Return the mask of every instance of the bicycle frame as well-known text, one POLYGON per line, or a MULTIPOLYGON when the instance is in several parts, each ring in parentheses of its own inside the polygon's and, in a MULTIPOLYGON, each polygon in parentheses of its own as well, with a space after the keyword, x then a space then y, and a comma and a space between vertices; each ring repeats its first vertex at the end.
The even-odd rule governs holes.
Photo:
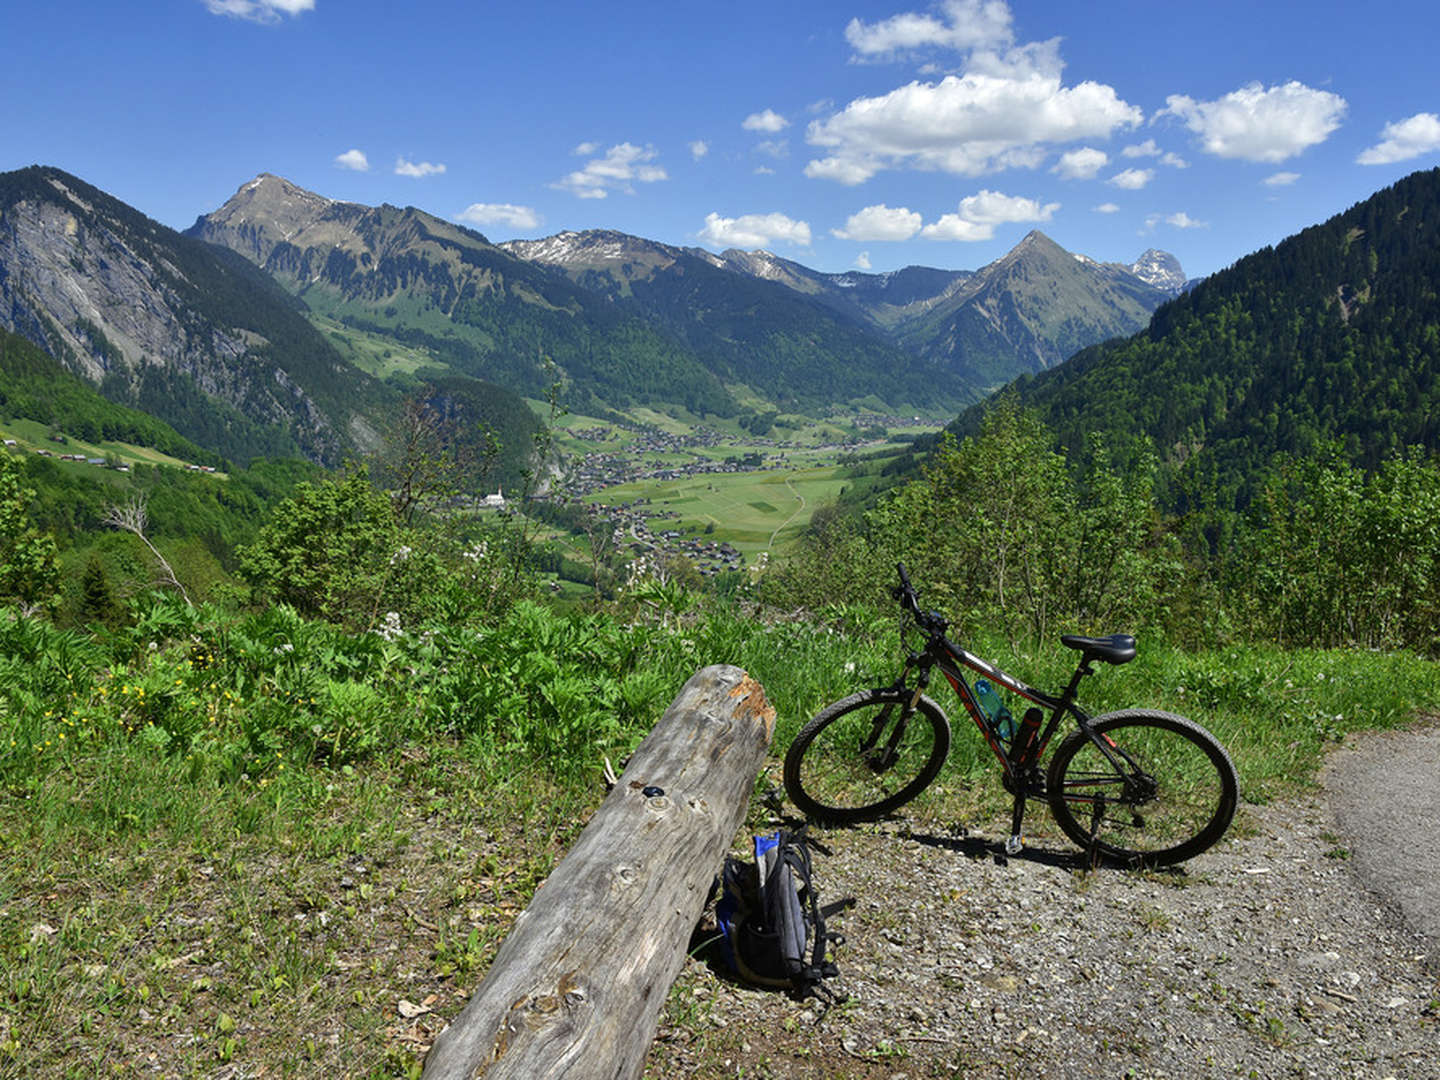
MULTIPOLYGON (((1122 776, 1133 763, 1111 740, 1097 735, 1092 729, 1089 715, 1076 703, 1080 681, 1094 671, 1090 658, 1083 653, 1066 688, 1058 697, 1038 690, 950 640, 947 635, 948 623, 938 613, 921 611, 902 564, 897 566, 903 587, 895 594, 926 639, 924 649, 907 653, 905 667, 895 685, 897 689, 906 690, 910 671, 918 668, 910 709, 927 687, 932 669, 940 669, 1001 766, 1005 789, 1014 796, 1011 835, 1006 844, 1006 851, 1014 855, 1022 848, 1021 828, 1026 797, 1046 795, 1045 784, 1037 766, 1067 713, 1122 776), (997 736, 977 700, 965 668, 987 678, 1041 709, 1042 719, 1033 736, 1021 744, 1018 735, 1008 751, 997 736), (1117 753, 1125 760, 1124 764, 1115 757, 1117 753), (1042 717, 1049 710, 1048 722, 1042 717)), ((1078 794, 1075 801, 1088 802, 1097 800, 1078 794)))

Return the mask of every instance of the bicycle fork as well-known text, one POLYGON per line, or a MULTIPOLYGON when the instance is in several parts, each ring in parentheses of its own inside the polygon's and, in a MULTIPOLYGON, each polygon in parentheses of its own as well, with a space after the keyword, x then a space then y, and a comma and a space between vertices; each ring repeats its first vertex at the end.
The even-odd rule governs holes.
MULTIPOLYGON (((910 700, 901 707, 900 716, 890 728, 890 735, 883 748, 877 747, 889 723, 893 705, 887 705, 878 713, 867 738, 859 747, 862 758, 873 772, 879 774, 889 769, 898 758, 898 748, 904 736, 906 728, 929 681, 930 669, 928 665, 921 665, 917 682, 910 694, 910 700)), ((894 688, 905 689, 908 674, 918 658, 912 654, 894 688)))

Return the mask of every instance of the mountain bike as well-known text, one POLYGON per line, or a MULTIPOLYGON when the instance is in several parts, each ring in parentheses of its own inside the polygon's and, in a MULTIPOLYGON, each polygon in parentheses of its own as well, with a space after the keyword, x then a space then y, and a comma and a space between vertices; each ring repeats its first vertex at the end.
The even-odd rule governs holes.
POLYGON ((891 686, 860 691, 826 707, 801 729, 784 758, 784 785, 789 798, 802 813, 821 824, 847 824, 881 818, 918 796, 938 775, 948 756, 952 731, 943 709, 925 693, 934 669, 944 675, 1001 766, 1005 789, 1015 797, 1006 852, 1016 854, 1023 848, 1022 821, 1027 799, 1045 799, 1059 828, 1097 862, 1102 859, 1138 866, 1162 866, 1184 861, 1208 849, 1224 835, 1236 811, 1238 784, 1235 768, 1225 748, 1201 726, 1176 714, 1148 709, 1129 709, 1092 717, 1077 704, 1078 688, 1097 663, 1125 664, 1138 654, 1134 637, 1123 633, 1104 637, 1062 636, 1060 642, 1079 653, 1076 670, 1060 695, 1042 692, 950 641, 944 616, 922 609, 902 562, 893 595, 902 606, 903 671, 891 686), (1030 703, 1017 725, 997 686, 1030 703), (1042 771, 1041 760, 1066 717, 1074 721, 1042 771), (918 630, 924 642, 909 649, 906 638, 918 630))

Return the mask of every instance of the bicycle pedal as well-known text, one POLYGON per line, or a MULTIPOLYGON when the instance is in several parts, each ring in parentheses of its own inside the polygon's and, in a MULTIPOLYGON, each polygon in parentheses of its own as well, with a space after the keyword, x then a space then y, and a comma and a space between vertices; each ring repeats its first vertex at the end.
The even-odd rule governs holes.
POLYGON ((1006 854, 1011 856, 1019 854, 1024 845, 1023 838, 1020 834, 1016 834, 1009 837, 1005 842, 1004 847, 1006 854))

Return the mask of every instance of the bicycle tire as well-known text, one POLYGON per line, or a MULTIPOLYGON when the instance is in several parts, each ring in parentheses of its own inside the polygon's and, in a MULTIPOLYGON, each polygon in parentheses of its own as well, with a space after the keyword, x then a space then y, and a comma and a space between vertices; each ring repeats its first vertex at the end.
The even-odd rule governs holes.
POLYGON ((1055 751, 1047 775, 1047 799, 1057 824, 1073 842, 1110 860, 1137 866, 1163 866, 1182 862, 1208 849, 1224 835, 1234 816, 1238 798, 1238 777, 1228 753, 1207 730, 1184 717, 1153 710, 1130 710, 1098 716, 1091 728, 1141 768, 1126 780, 1082 731, 1072 732, 1055 751))
POLYGON ((826 707, 803 727, 787 751, 784 764, 784 784, 791 801, 808 819, 824 824, 847 824, 878 819, 918 796, 936 777, 948 756, 951 734, 948 720, 938 704, 923 695, 917 698, 913 712, 905 713, 914 694, 913 690, 873 689, 857 692, 826 707), (887 747, 896 722, 903 717, 905 725, 900 742, 895 746, 896 760, 884 769, 875 767, 873 749, 868 760, 861 746, 871 735, 881 710, 887 709, 880 744, 887 747))

